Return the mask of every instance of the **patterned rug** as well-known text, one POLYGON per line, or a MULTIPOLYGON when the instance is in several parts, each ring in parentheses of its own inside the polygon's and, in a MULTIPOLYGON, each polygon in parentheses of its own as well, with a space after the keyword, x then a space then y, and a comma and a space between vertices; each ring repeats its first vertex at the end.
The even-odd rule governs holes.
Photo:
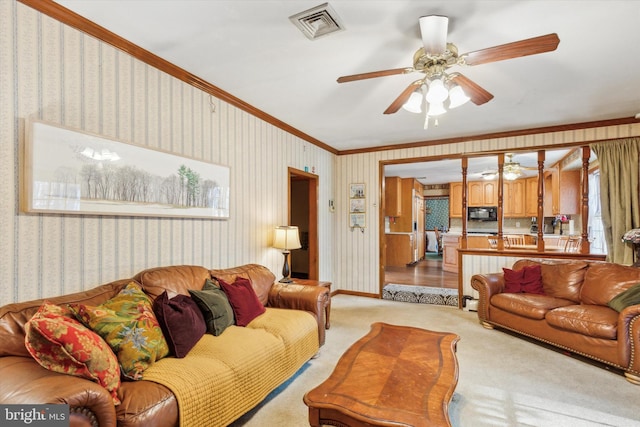
POLYGON ((383 287, 382 298, 386 300, 426 304, 441 305, 458 307, 458 293, 457 289, 439 288, 435 288, 423 286, 406 285, 398 284, 388 284, 383 287))

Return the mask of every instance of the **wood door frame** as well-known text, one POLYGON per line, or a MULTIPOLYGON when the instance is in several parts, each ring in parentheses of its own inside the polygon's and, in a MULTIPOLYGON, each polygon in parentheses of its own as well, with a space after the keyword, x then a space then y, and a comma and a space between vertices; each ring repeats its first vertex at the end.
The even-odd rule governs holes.
MULTIPOLYGON (((288 223, 290 223, 292 202, 291 197, 291 184, 294 180, 307 182, 308 196, 307 200, 309 215, 308 257, 309 267, 309 279, 314 280, 318 280, 319 275, 318 224, 318 193, 319 177, 320 176, 290 167, 288 169, 288 223)), ((296 201, 296 203, 300 203, 304 201, 296 201)))

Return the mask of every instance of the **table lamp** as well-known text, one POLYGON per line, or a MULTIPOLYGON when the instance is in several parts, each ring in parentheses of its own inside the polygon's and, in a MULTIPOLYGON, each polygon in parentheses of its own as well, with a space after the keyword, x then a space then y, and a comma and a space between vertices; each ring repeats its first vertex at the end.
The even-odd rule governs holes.
POLYGON ((281 249, 284 256, 284 263, 282 271, 283 278, 279 281, 282 283, 290 283, 293 281, 290 277, 291 273, 289 265, 289 255, 291 250, 301 248, 301 244, 299 238, 298 226, 278 226, 275 230, 273 248, 281 249))

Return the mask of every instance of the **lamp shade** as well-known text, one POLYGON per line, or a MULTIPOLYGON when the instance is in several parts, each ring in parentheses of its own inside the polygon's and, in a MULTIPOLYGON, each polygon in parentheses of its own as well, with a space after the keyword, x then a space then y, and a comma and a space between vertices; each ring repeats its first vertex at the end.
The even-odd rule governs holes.
POLYGON ((411 94, 407 102, 403 105, 403 109, 410 112, 415 113, 421 113, 421 107, 423 99, 422 91, 418 89, 411 94))
POLYGON ((470 99, 464 92, 462 88, 458 85, 455 85, 449 92, 449 99, 450 101, 449 108, 452 109, 462 105, 469 101, 470 99))
POLYGON ((274 238, 273 247, 287 251, 293 249, 297 249, 301 248, 301 244, 299 238, 299 232, 297 226, 278 226, 275 230, 274 238))

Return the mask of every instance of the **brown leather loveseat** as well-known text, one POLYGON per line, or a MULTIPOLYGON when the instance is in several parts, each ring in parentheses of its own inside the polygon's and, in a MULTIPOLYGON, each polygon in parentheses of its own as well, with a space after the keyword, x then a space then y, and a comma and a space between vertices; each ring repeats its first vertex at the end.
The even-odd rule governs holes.
MULTIPOLYGON (((148 269, 129 279, 119 280, 82 292, 46 299, 53 304, 81 303, 95 307, 112 298, 133 281, 141 285, 143 291, 153 299, 165 291, 188 295, 190 289, 201 290, 207 278, 215 277, 231 283, 238 277, 248 278, 259 300, 267 310, 245 327, 230 326, 218 337, 206 333, 196 345, 212 344, 209 354, 213 354, 210 367, 224 373, 203 387, 200 376, 186 378, 187 388, 198 388, 207 400, 205 414, 191 414, 191 421, 187 423, 181 403, 192 398, 180 399, 165 385, 144 379, 136 381, 122 381, 116 392, 121 404, 115 405, 111 394, 98 383, 79 377, 50 371, 40 366, 25 348, 25 325, 44 302, 40 300, 10 304, 0 308, 0 404, 69 404, 71 425, 100 427, 197 425, 225 426, 260 402, 266 395, 285 381, 318 352, 319 346, 324 343, 324 310, 329 297, 327 288, 321 287, 274 283, 275 276, 265 267, 253 263, 238 267, 213 271, 199 266, 177 266, 148 269)), ((200 354, 193 356, 193 350, 183 358, 166 357, 155 362, 147 370, 162 364, 167 372, 176 372, 195 363, 204 364, 204 372, 209 370, 209 361, 200 354)))
POLYGON ((640 283, 640 269, 606 262, 531 260, 523 259, 515 262, 510 272, 523 271, 524 267, 540 266, 543 292, 539 294, 523 292, 505 293, 505 273, 478 274, 471 277, 471 286, 479 292, 478 317, 483 326, 488 328, 499 327, 515 332, 612 366, 623 371, 628 381, 640 385, 640 304, 632 305, 617 311, 607 304, 616 296, 640 283))

